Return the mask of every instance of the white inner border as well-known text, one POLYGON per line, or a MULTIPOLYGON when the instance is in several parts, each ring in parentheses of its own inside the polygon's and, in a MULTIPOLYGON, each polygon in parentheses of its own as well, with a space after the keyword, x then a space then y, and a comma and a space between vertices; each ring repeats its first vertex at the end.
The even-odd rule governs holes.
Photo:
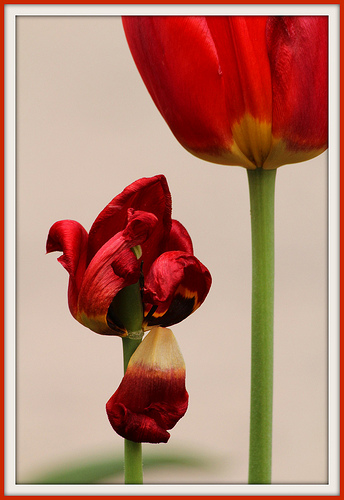
POLYGON ((111 496, 124 495, 255 495, 259 496, 282 495, 339 495, 339 489, 339 285, 339 72, 339 5, 251 5, 232 5, 5 5, 5 213, 5 477, 5 495, 84 495, 88 496, 97 495, 111 496), (321 15, 329 16, 329 173, 328 180, 329 220, 328 224, 329 288, 328 324, 329 328, 328 368, 329 384, 329 429, 328 442, 329 484, 325 485, 242 485, 224 484, 180 485, 176 484, 160 485, 16 485, 15 480, 16 465, 15 390, 16 356, 15 286, 16 274, 16 195, 16 125, 15 121, 16 109, 15 91, 16 73, 16 16, 115 16, 140 15, 321 15))

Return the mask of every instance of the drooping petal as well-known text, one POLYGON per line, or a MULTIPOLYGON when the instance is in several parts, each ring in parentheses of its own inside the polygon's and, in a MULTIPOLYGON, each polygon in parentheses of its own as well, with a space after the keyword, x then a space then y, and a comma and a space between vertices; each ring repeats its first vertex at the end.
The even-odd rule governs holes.
POLYGON ((318 155, 327 148, 328 122, 328 20, 326 16, 292 16, 284 17, 270 17, 267 24, 267 42, 271 68, 273 96, 273 146, 269 157, 265 163, 264 168, 272 169, 284 164, 308 160, 318 155))
POLYGON ((140 210, 152 213, 157 217, 157 221, 154 232, 150 235, 149 242, 142 245, 144 270, 148 270, 151 264, 159 254, 164 250, 164 246, 171 227, 171 197, 166 179, 163 175, 158 175, 153 177, 139 179, 128 186, 117 196, 110 202, 98 216, 92 226, 89 233, 88 258, 88 263, 101 247, 118 232, 125 228, 127 221, 127 215, 128 209, 140 210))
POLYGON ((125 287, 138 281, 140 276, 140 265, 135 255, 130 249, 143 243, 149 237, 157 223, 157 218, 152 214, 140 211, 134 212, 129 210, 129 220, 125 229, 119 232, 102 246, 95 255, 86 269, 79 295, 77 319, 81 323, 97 333, 104 334, 125 336, 126 332, 116 328, 115 324, 108 325, 107 315, 110 304, 117 293, 125 287))
POLYGON ((77 313, 77 303, 79 292, 86 267, 87 246, 88 234, 81 224, 72 220, 63 220, 57 222, 50 228, 46 244, 46 252, 50 253, 54 251, 62 251, 64 254, 57 259, 68 272, 70 276, 68 290, 68 302, 71 313, 75 318, 77 313))
POLYGON ((183 320, 198 308, 202 304, 206 297, 211 285, 211 277, 208 270, 195 256, 179 251, 170 251, 163 254, 154 262, 144 284, 144 292, 143 299, 145 307, 145 313, 144 326, 148 328, 153 325, 168 326, 175 324, 183 320))
POLYGON ((135 442, 148 442, 152 443, 167 442, 170 436, 167 431, 173 428, 178 421, 186 413, 188 402, 188 394, 185 388, 185 364, 176 340, 171 330, 164 328, 155 327, 149 332, 132 356, 123 379, 117 390, 106 404, 106 410, 111 426, 120 436, 135 442))
POLYGON ((193 255, 193 246, 191 238, 189 234, 186 229, 179 221, 172 219, 172 225, 165 251, 177 250, 186 252, 193 255))

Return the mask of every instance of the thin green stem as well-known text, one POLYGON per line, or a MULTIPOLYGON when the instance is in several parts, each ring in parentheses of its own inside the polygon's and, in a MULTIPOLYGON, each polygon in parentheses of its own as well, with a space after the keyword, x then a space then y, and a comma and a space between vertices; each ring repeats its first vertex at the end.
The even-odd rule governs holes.
POLYGON ((142 484, 143 482, 142 452, 142 443, 138 443, 125 439, 124 442, 124 460, 125 480, 125 484, 142 484))
MULTIPOLYGON (((124 462, 125 484, 143 484, 142 452, 142 444, 125 439, 124 442, 124 462)), ((141 339, 122 338, 123 350, 124 372, 125 372, 130 359, 136 349, 141 342, 141 339)))
POLYGON ((273 369, 273 330, 274 308, 274 199, 276 170, 265 170, 261 168, 253 170, 248 170, 248 178, 250 194, 252 249, 252 309, 251 384, 250 435, 249 470, 249 484, 271 484, 272 419, 273 369))
POLYGON ((131 339, 127 337, 123 337, 125 338, 122 338, 123 352, 123 356, 124 374, 126 370, 130 359, 132 355, 141 342, 141 339, 131 339))
POLYGON ((143 311, 142 301, 139 282, 137 282, 124 288, 116 295, 111 304, 108 311, 108 318, 116 324, 121 325, 126 329, 130 338, 134 338, 141 339, 143 334, 142 329, 143 311))
MULTIPOLYGON (((130 359, 132 355, 141 342, 143 334, 142 326, 143 318, 143 312, 141 295, 139 282, 126 287, 117 294, 110 307, 108 313, 110 319, 118 324, 122 324, 126 329, 128 333, 128 337, 122 338, 124 373, 125 373, 130 359)), ((142 444, 125 439, 124 442, 124 472, 126 484, 143 484, 142 452, 142 444)))

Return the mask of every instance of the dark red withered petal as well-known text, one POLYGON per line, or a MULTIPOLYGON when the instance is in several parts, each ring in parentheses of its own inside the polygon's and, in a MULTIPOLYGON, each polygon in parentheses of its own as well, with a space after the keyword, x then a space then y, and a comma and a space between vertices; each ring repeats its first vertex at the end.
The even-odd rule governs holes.
POLYGON ((85 272, 78 299, 78 305, 77 318, 79 322, 98 333, 111 335, 125 333, 120 330, 114 329, 114 325, 108 326, 107 315, 110 304, 117 293, 125 287, 138 281, 140 276, 140 264, 131 249, 135 246, 140 245, 149 237, 157 222, 157 218, 152 214, 138 211, 130 213, 127 227, 118 233, 103 245, 92 259, 85 272))
POLYGON ((127 370, 118 389, 106 404, 106 410, 110 423, 115 431, 121 436, 135 442, 148 442, 152 443, 167 442, 170 436, 168 432, 186 412, 188 403, 188 394, 185 388, 185 364, 176 340, 171 330, 165 328, 155 327, 147 335, 131 357, 127 370))
POLYGON ((142 244, 144 271, 147 272, 152 263, 163 250, 171 228, 171 197, 166 179, 163 175, 158 175, 153 177, 139 179, 128 186, 107 205, 98 216, 92 226, 89 233, 88 256, 88 263, 102 246, 118 232, 124 229, 127 223, 128 209, 139 210, 152 213, 156 216, 158 221, 154 230, 146 244, 142 244))
POLYGON ((57 259, 67 271, 70 276, 68 290, 68 302, 70 310, 75 318, 77 314, 77 301, 86 266, 87 247, 88 235, 82 225, 75 221, 71 220, 56 221, 50 229, 46 244, 46 252, 50 253, 54 251, 59 251, 64 253, 57 259))
POLYGON ((163 253, 154 263, 145 281, 144 293, 143 298, 145 309, 144 327, 147 328, 154 325, 167 326, 178 323, 184 319, 197 309, 203 302, 207 295, 211 285, 211 276, 207 268, 194 256, 184 252, 174 251, 163 253))
POLYGON ((177 250, 181 251, 186 252, 193 255, 193 246, 191 238, 189 234, 186 229, 179 221, 172 219, 172 225, 171 230, 165 251, 170 251, 177 250))

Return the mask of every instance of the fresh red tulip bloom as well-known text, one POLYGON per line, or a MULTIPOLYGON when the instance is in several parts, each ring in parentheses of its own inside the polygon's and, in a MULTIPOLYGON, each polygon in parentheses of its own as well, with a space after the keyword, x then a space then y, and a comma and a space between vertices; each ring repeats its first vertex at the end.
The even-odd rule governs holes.
POLYGON ((98 216, 93 224, 89 233, 77 222, 70 220, 57 221, 50 229, 46 246, 47 252, 62 251, 63 255, 58 259, 69 273, 68 303, 71 313, 81 324, 100 334, 127 336, 126 326, 120 322, 121 314, 114 300, 123 289, 142 280, 143 274, 142 295, 144 316, 142 328, 147 329, 154 325, 169 326, 181 321, 199 307, 208 293, 211 283, 210 273, 194 255, 191 238, 180 222, 171 219, 171 197, 166 179, 162 174, 151 178, 140 179, 130 185, 110 202, 98 216), (142 248, 142 255, 138 260, 132 249, 138 246, 142 248))
POLYGON ((154 327, 147 335, 131 357, 125 374, 120 385, 106 405, 107 414, 112 427, 121 436, 131 441, 156 443, 167 442, 170 436, 168 432, 186 412, 188 404, 188 394, 185 387, 185 364, 176 340, 171 330, 166 328, 154 327))
POLYGON ((188 151, 201 158, 216 163, 241 166, 251 169, 259 168, 274 169, 284 164, 308 160, 320 154, 327 148, 328 42, 328 24, 326 16, 266 17, 261 16, 183 17, 131 17, 123 17, 123 23, 128 43, 136 65, 153 100, 177 139, 188 151))

